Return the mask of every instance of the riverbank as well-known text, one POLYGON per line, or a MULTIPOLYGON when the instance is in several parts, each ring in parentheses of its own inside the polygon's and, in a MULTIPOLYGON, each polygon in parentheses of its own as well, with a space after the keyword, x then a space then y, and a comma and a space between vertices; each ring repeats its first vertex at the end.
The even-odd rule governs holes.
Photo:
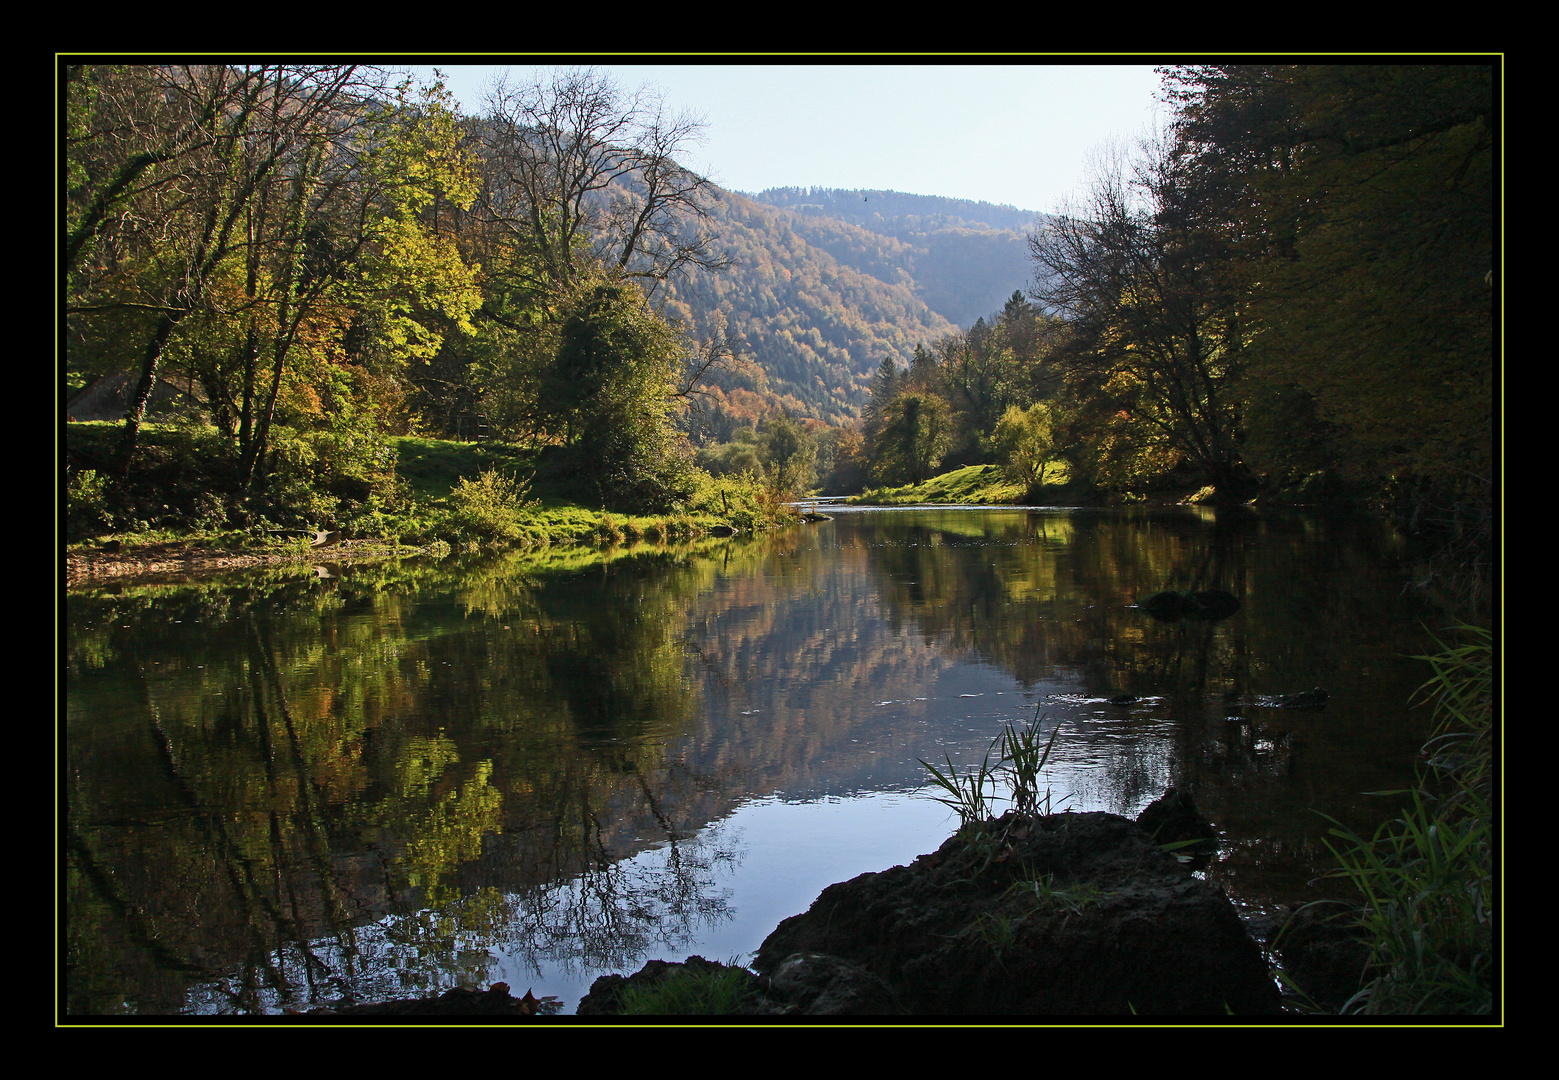
POLYGON ((339 563, 417 554, 421 549, 374 540, 343 541, 305 553, 294 549, 280 549, 269 551, 233 551, 207 545, 196 539, 176 539, 126 546, 120 541, 108 540, 103 546, 76 545, 66 550, 64 572, 67 586, 95 580, 192 575, 204 572, 327 561, 339 563))
POLYGON ((678 524, 658 518, 632 518, 577 510, 573 527, 549 530, 539 527, 532 540, 495 544, 466 543, 456 546, 440 539, 420 546, 381 539, 335 539, 316 546, 306 540, 251 548, 233 548, 231 535, 137 538, 114 537, 67 546, 63 557, 66 588, 101 582, 190 577, 201 574, 271 566, 343 565, 412 557, 438 557, 481 550, 518 549, 540 552, 574 549, 614 550, 732 535, 740 531, 728 523, 702 515, 678 524))
POLYGON ((802 520, 780 497, 749 477, 703 478, 687 503, 661 515, 630 515, 598 510, 529 490, 533 457, 518 447, 405 437, 391 440, 395 475, 368 495, 350 498, 319 492, 226 496, 218 454, 176 425, 147 425, 144 460, 126 485, 112 485, 105 477, 119 428, 106 424, 67 425, 64 572, 66 586, 101 580, 177 576, 255 567, 349 562, 505 549, 600 548, 679 542, 762 530, 802 520))

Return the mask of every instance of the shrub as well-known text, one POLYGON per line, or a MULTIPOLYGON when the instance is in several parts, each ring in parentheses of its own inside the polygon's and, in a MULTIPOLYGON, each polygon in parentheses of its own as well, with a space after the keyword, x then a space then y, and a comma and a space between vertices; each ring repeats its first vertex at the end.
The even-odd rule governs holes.
POLYGON ((595 528, 595 534, 600 545, 606 547, 615 547, 624 542, 625 535, 622 523, 609 514, 603 512, 595 528))
POLYGON ((91 469, 82 469, 69 476, 67 487, 67 537, 72 540, 91 535, 108 522, 108 515, 105 502, 108 486, 107 478, 91 469))
POLYGON ((798 514, 786 504, 784 497, 763 482, 755 472, 714 478, 702 473, 698 473, 698 483, 689 506, 690 510, 719 518, 737 530, 750 532, 796 522, 798 514))
POLYGON ((456 482, 449 497, 452 508, 452 522, 457 533, 465 538, 512 541, 521 537, 525 513, 535 508, 536 503, 528 498, 528 485, 494 470, 487 470, 474 480, 462 478, 456 482))

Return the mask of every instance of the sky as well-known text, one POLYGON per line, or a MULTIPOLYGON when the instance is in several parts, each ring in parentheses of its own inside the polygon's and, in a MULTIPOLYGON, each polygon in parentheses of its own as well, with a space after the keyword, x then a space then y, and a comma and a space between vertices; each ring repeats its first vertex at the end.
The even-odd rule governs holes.
MULTIPOLYGON (((1031 61, 838 64, 596 64, 629 90, 649 84, 661 92, 670 112, 689 111, 706 119, 705 138, 678 158, 683 165, 707 176, 726 189, 750 193, 781 186, 892 190, 1004 204, 1031 211, 1052 212, 1086 185, 1089 157, 1110 142, 1129 143, 1147 132, 1165 110, 1155 97, 1160 82, 1151 64, 1086 64, 1042 58, 1031 61)), ((476 65, 439 64, 465 113, 478 113, 493 75, 506 71, 521 81, 548 70, 523 56, 514 62, 476 65)))

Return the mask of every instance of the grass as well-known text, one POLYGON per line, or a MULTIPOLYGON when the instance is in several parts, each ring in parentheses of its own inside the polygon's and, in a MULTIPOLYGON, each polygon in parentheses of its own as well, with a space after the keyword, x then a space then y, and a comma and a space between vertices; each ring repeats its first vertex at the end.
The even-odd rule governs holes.
POLYGON ((928 503, 967 505, 1014 505, 1032 502, 1037 494, 1042 502, 1047 491, 1060 498, 1069 481, 1069 471, 1065 463, 1055 462, 1046 471, 1054 479, 1032 494, 1022 482, 1007 481, 999 465, 974 465, 951 471, 918 484, 872 489, 848 500, 854 504, 895 506, 928 503))
POLYGON ((1111 895, 1084 881, 1066 889, 1055 888, 1053 872, 1017 880, 1008 889, 1008 895, 1015 895, 1032 900, 1036 907, 1048 910, 1064 910, 1071 914, 1081 915, 1087 907, 1111 895))
POLYGON ((625 987, 619 999, 622 1015, 644 1016, 679 1015, 731 1015, 740 1013, 756 996, 751 975, 734 963, 730 966, 715 970, 680 969, 652 985, 625 987))
POLYGON ((406 482, 414 500, 428 501, 449 496, 461 480, 476 481, 485 473, 497 473, 511 480, 523 480, 532 470, 531 456, 518 448, 499 443, 465 443, 418 437, 400 437, 389 440, 398 453, 396 474, 406 482))
POLYGON ((1370 942, 1372 979, 1342 1007, 1345 1014, 1489 1014, 1492 1010, 1495 959, 1492 920, 1497 903, 1492 874, 1492 636, 1486 629, 1462 627, 1463 645, 1440 645, 1440 651, 1424 658, 1434 671, 1420 695, 1435 704, 1436 731, 1425 748, 1430 763, 1416 790, 1376 794, 1409 795, 1409 808, 1366 839, 1334 820, 1327 843, 1340 864, 1334 875, 1348 879, 1364 898, 1355 918, 1370 942))
POLYGON ((129 486, 114 485, 107 474, 120 433, 119 424, 71 423, 66 430, 68 551, 95 556, 112 540, 123 555, 173 546, 192 551, 248 555, 312 557, 305 538, 321 527, 341 531, 349 540, 374 542, 389 551, 410 548, 433 554, 489 548, 534 548, 581 545, 596 548, 683 542, 713 533, 752 532, 798 521, 796 513, 752 477, 703 478, 689 503, 658 515, 627 517, 530 491, 534 453, 502 443, 475 444, 415 437, 391 438, 395 473, 367 494, 288 489, 259 499, 228 493, 233 479, 221 472, 230 450, 215 429, 187 424, 146 424, 137 469, 129 486))
POLYGON ((950 759, 946 757, 946 772, 922 759, 919 763, 931 773, 934 784, 946 793, 935 798, 960 816, 960 827, 983 823, 992 817, 992 805, 1004 780, 1013 809, 1025 816, 1038 816, 1050 812, 1050 794, 1040 795, 1040 777, 1060 729, 1057 724, 1046 741, 1041 736, 1042 717, 1037 706, 1035 718, 1021 728, 1007 723, 978 766, 960 776, 950 759), (996 764, 991 763, 991 753, 997 754, 996 764))

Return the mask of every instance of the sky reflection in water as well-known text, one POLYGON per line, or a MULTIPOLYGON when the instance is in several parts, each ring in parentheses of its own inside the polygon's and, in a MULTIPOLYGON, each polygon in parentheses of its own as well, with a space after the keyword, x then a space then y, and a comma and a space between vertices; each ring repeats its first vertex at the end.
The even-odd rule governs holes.
POLYGON ((1325 857, 1317 808, 1369 828, 1390 809, 1360 794, 1403 784, 1428 721, 1407 711, 1426 612, 1401 586, 1396 538, 1369 524, 1297 515, 1000 510, 841 512, 833 521, 758 538, 550 567, 523 557, 237 578, 178 588, 87 591, 67 604, 67 994, 71 1013, 276 1011, 331 1000, 347 989, 365 1001, 499 981, 574 1005, 599 973, 636 970, 646 958, 745 959, 782 918, 805 909, 825 885, 934 851, 955 823, 929 793, 920 760, 975 765, 1007 722, 1062 724, 1048 777, 1057 806, 1134 814, 1172 783, 1191 790, 1228 839, 1211 876, 1245 899, 1302 898, 1325 857), (1158 623, 1129 606, 1152 591, 1196 587, 1233 591, 1242 610, 1219 623, 1158 623), (1318 685, 1333 692, 1325 711, 1303 715, 1261 705, 1272 696, 1318 685))

